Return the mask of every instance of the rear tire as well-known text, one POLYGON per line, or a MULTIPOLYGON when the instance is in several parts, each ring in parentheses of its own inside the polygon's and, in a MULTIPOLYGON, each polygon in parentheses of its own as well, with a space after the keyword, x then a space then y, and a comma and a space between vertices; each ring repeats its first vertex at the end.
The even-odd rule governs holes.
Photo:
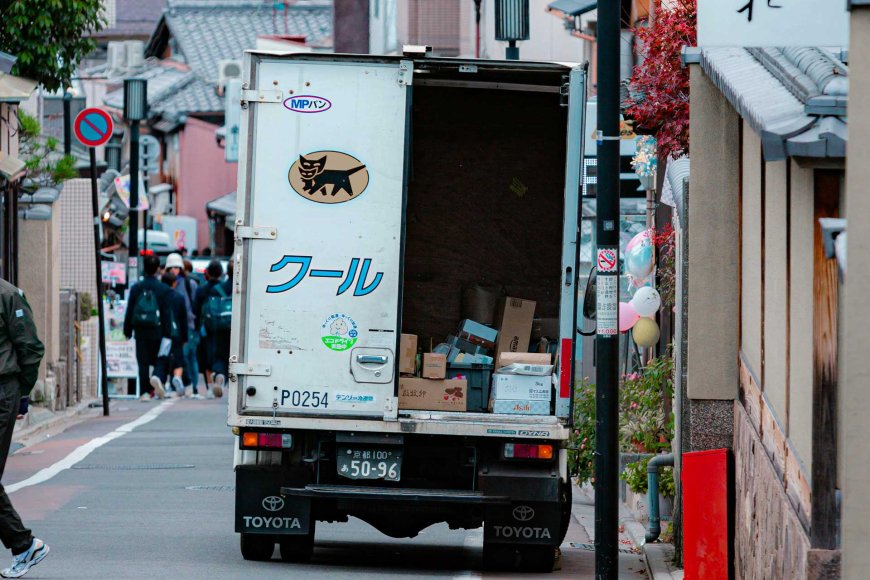
POLYGON ((561 522, 560 520, 561 529, 559 535, 559 547, 563 543, 567 533, 570 524, 572 511, 573 499, 572 489, 573 485, 569 479, 568 484, 563 484, 560 493, 561 515, 561 522))
POLYGON ((275 537, 270 534, 250 534, 242 533, 240 536, 240 547, 243 558, 247 560, 256 561, 266 561, 271 560, 274 551, 275 543, 275 537))
POLYGON ((557 556, 556 546, 522 545, 490 545, 484 544, 483 555, 484 569, 494 571, 521 571, 541 573, 548 573, 553 571, 557 556))
POLYGON ((279 543, 281 560, 285 562, 298 563, 304 563, 309 562, 313 554, 314 544, 314 534, 310 533, 306 535, 285 535, 279 536, 278 543, 279 543))

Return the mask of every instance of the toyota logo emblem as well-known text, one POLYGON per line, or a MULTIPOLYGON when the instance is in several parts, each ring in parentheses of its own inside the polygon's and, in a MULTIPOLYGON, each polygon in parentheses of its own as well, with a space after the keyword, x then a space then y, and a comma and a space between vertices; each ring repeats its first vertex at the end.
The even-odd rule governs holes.
POLYGON ((279 511, 284 508, 285 503, 282 497, 276 496, 270 496, 262 499, 262 507, 266 510, 271 512, 275 512, 279 511))
POLYGON ((518 521, 525 522, 532 520, 535 516, 535 510, 529 506, 522 505, 514 508, 513 511, 513 515, 514 519, 518 521))

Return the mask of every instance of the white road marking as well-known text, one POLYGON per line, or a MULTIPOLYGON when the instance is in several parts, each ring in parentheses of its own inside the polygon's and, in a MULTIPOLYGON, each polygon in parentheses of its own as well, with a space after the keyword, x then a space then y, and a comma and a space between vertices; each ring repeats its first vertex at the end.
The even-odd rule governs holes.
MULTIPOLYGON (((483 544, 483 528, 477 528, 479 529, 469 530, 467 535, 464 540, 464 545, 466 549, 473 548, 480 548, 483 544)), ((464 571, 453 574, 453 579, 478 579, 482 578, 482 573, 475 571, 464 571)))
POLYGON ((113 440, 118 438, 152 421, 177 400, 173 399, 166 401, 134 420, 119 427, 106 435, 96 438, 78 447, 65 457, 52 465, 41 470, 29 478, 5 487, 6 494, 10 494, 21 489, 46 482, 62 471, 70 468, 87 457, 90 453, 113 440))

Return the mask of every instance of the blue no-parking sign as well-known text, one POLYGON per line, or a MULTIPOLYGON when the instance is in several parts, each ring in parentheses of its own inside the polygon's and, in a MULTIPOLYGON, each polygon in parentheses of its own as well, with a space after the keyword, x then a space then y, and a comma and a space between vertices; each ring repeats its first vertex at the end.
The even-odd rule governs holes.
POLYGON ((87 108, 80 112, 76 117, 74 123, 74 132, 79 141, 84 145, 90 147, 97 147, 104 144, 111 138, 113 130, 113 121, 109 114, 98 108, 87 108))

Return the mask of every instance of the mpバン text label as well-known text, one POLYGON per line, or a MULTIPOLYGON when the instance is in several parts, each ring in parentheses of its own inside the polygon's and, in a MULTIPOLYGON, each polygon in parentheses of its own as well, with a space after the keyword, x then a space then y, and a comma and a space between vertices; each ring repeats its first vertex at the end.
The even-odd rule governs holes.
POLYGON ((328 111, 332 106, 331 100, 313 95, 300 95, 287 98, 283 103, 288 110, 301 113, 318 113, 328 111))

